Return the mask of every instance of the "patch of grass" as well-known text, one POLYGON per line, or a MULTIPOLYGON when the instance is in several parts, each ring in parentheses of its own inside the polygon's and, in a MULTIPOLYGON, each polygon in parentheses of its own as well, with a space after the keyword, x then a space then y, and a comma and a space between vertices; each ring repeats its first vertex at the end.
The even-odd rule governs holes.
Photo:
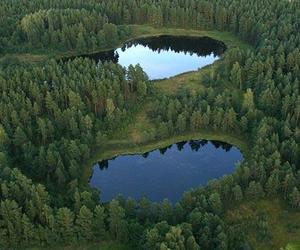
POLYGON ((300 250, 300 244, 298 244, 288 243, 286 247, 280 249, 285 250, 300 250))
POLYGON ((153 81, 153 83, 158 89, 158 90, 167 95, 171 95, 176 94, 179 89, 182 88, 187 88, 191 90, 192 91, 198 91, 204 87, 202 84, 202 78, 205 72, 209 70, 209 68, 203 68, 199 71, 197 71, 187 72, 176 76, 161 80, 157 80, 153 81))
POLYGON ((152 151, 159 148, 163 148, 178 142, 184 141, 204 139, 209 140, 216 140, 226 142, 238 147, 242 152, 245 158, 248 157, 249 146, 246 138, 236 135, 225 134, 222 132, 215 130, 200 130, 202 131, 184 133, 180 135, 175 135, 168 138, 159 138, 153 141, 142 141, 143 136, 143 132, 152 127, 150 122, 143 114, 137 114, 137 120, 133 124, 128 130, 128 135, 127 139, 121 139, 111 140, 100 150, 96 151, 86 165, 82 180, 85 184, 90 177, 92 173, 92 167, 95 162, 103 160, 108 159, 121 155, 141 154, 152 151), (136 141, 138 137, 140 141, 136 141), (142 119, 138 118, 142 117, 142 119))
MULTIPOLYGON (((220 64, 223 56, 212 64, 195 71, 186 72, 169 78, 157 80, 152 81, 159 91, 167 95, 173 95, 177 93, 181 88, 187 88, 192 91, 198 91, 205 88, 204 81, 204 76, 208 75, 212 71, 220 64)), ((222 41, 226 44, 227 48, 226 53, 228 53, 232 48, 238 47, 244 49, 253 49, 250 45, 242 41, 235 36, 230 33, 226 32, 210 31, 202 31, 174 29, 163 29, 161 34, 168 34, 170 31, 172 35, 177 35, 200 36, 206 36, 222 41)), ((236 89, 236 87, 231 84, 227 82, 223 81, 222 86, 218 86, 218 88, 223 89, 232 89, 232 88, 236 89)))
POLYGON ((26 53, 24 54, 13 54, 11 55, 12 57, 17 59, 19 62, 24 63, 30 62, 35 63, 37 63, 43 61, 47 59, 47 56, 42 54, 36 54, 26 53))
POLYGON ((69 246, 63 246, 65 247, 59 246, 48 248, 31 248, 27 250, 43 250, 41 249, 50 250, 132 250, 132 248, 126 245, 114 242, 100 242, 96 243, 93 243, 81 244, 69 246))
POLYGON ((229 210, 226 216, 226 220, 231 224, 237 224, 248 221, 258 219, 259 214, 263 213, 267 216, 267 220, 269 227, 271 235, 271 239, 267 241, 260 241, 257 237, 257 229, 251 226, 247 227, 248 232, 245 232, 253 247, 253 249, 262 250, 278 250, 282 248, 300 250, 300 212, 297 212, 289 210, 284 203, 278 199, 274 199, 270 200, 264 199, 256 202, 246 202, 242 203, 239 207, 232 210, 229 210))

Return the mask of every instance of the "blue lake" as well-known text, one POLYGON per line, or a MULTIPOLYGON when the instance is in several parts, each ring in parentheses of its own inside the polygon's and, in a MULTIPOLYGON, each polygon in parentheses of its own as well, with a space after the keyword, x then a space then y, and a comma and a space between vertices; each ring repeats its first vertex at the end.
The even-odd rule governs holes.
POLYGON ((208 181, 231 173, 235 171, 235 165, 244 159, 240 150, 226 143, 215 141, 198 140, 178 143, 165 148, 156 150, 142 155, 129 155, 119 156, 113 159, 103 161, 96 164, 90 181, 91 186, 101 190, 101 201, 109 201, 120 194, 126 198, 130 197, 138 199, 144 196, 148 197, 152 201, 159 202, 166 198, 173 202, 179 201, 184 192, 202 185, 206 185, 208 181))
POLYGON ((203 67, 211 64, 215 61, 219 59, 226 49, 225 43, 206 37, 194 37, 176 36, 165 35, 161 36, 138 39, 125 43, 121 48, 87 55, 82 55, 79 57, 87 57, 93 59, 98 62, 112 61, 121 65, 127 67, 131 64, 133 65, 140 64, 151 80, 166 78, 180 74, 185 72, 197 70, 203 67))

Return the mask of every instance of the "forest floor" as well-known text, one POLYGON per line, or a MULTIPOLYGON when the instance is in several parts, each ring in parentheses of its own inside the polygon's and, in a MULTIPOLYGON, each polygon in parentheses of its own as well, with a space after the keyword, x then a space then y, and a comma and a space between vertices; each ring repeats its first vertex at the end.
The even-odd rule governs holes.
POLYGON ((259 215, 264 214, 267 219, 270 236, 269 240, 259 240, 259 232, 255 226, 248 226, 248 232, 245 232, 249 239, 253 248, 257 250, 278 250, 282 249, 289 250, 300 250, 300 212, 295 212, 288 209, 283 203, 283 202, 277 199, 273 200, 264 199, 259 201, 245 202, 243 203, 237 208, 232 209, 227 212, 226 219, 229 224, 235 224, 235 225, 249 221, 259 220, 259 215))

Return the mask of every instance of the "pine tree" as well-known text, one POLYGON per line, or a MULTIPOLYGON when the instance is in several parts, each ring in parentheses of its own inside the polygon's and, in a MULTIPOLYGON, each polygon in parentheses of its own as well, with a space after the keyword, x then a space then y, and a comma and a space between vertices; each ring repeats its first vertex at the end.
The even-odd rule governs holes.
POLYGON ((292 208, 296 209, 300 209, 300 193, 296 187, 294 187, 293 191, 290 195, 290 204, 292 208))
POLYGON ((244 93, 243 107, 243 109, 245 112, 249 111, 253 111, 255 109, 254 100, 254 95, 251 89, 247 89, 246 93, 244 93))
POLYGON ((107 23, 103 25, 103 28, 104 36, 107 46, 110 47, 114 45, 118 42, 118 38, 117 27, 115 24, 109 23, 107 23))
POLYGON ((56 215, 57 226, 56 230, 59 235, 62 242, 67 243, 69 244, 73 242, 75 238, 74 231, 74 215, 72 211, 70 209, 66 208, 59 208, 56 215))
POLYGON ((92 224, 93 226, 93 213, 84 205, 83 205, 80 210, 76 220, 76 227, 78 238, 79 240, 88 241, 93 239, 94 238, 93 229, 92 224))
POLYGON ((83 32, 79 32, 77 37, 76 46, 77 51, 82 52, 84 52, 87 48, 87 46, 83 32))
POLYGON ((116 240, 121 242, 126 240, 127 236, 127 227, 125 219, 124 221, 125 216, 125 212, 123 208, 120 206, 118 201, 116 200, 112 200, 109 205, 109 225, 111 237, 116 240))
POLYGON ((237 61, 233 66, 233 67, 230 74, 230 81, 240 89, 242 89, 242 70, 239 63, 237 61))
POLYGON ((236 185, 232 190, 234 199, 235 201, 240 202, 243 198, 243 193, 241 187, 238 185, 236 185))
POLYGON ((197 243, 194 237, 192 236, 191 236, 187 239, 186 244, 186 249, 191 250, 200 250, 200 247, 197 243))
POLYGON ((94 213, 93 230, 95 233, 97 239, 102 239, 105 237, 106 233, 106 229, 105 222, 106 216, 104 207, 97 205, 95 208, 94 213))
POLYGON ((32 245, 36 242, 34 242, 35 238, 35 232, 33 224, 31 223, 29 219, 26 215, 27 214, 23 214, 22 219, 22 236, 24 244, 28 246, 28 245, 32 245))
POLYGON ((214 193, 209 196, 209 203, 213 212, 218 214, 222 212, 223 206, 220 196, 218 193, 214 193))

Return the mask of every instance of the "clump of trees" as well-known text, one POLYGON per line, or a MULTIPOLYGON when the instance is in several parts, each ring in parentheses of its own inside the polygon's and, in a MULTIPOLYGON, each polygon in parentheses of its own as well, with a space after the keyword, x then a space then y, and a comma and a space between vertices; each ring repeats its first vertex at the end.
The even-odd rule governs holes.
POLYGON ((75 9, 52 9, 48 10, 42 10, 26 16, 21 20, 21 28, 26 36, 26 40, 29 44, 30 48, 40 48, 66 50, 75 49, 78 51, 83 52, 97 49, 110 48, 117 44, 121 40, 131 35, 131 29, 126 27, 116 26, 115 24, 109 23, 107 17, 102 15, 94 10, 92 11, 88 11, 84 9, 79 10, 75 9))
MULTIPOLYGON (((170 0, 132 1, 125 0, 119 1, 104 1, 90 0, 82 2, 78 1, 60 0, 49 1, 35 0, 29 3, 19 0, 13 4, 8 0, 4 0, 0 9, 2 25, 0 29, 0 51, 27 51, 36 48, 67 50, 72 49, 87 49, 104 48, 108 45, 112 45, 104 36, 102 26, 106 23, 116 24, 118 32, 114 35, 113 42, 131 35, 131 31, 121 26, 131 24, 145 24, 157 27, 176 27, 202 29, 210 30, 214 29, 232 31, 253 44, 258 44, 259 36, 268 30, 262 25, 267 15, 263 16, 262 12, 255 13, 251 10, 253 6, 245 1, 237 0, 232 2, 208 1, 193 1, 189 0, 181 1, 170 0), (260 26, 256 26, 256 17, 260 20, 260 26)), ((256 9, 262 9, 269 5, 264 2, 255 5, 256 9)), ((272 3, 270 9, 277 10, 277 3, 272 3)), ((284 29, 289 32, 288 28, 284 29)))
POLYGON ((88 160, 93 146, 101 147, 110 135, 117 129, 122 129, 130 122, 135 105, 145 98, 151 88, 147 76, 139 65, 130 67, 126 69, 117 64, 112 63, 96 64, 93 60, 81 59, 64 62, 49 61, 45 66, 21 66, 13 69, 9 67, 0 72, 1 77, 0 143, 0 178, 1 182, 0 193, 1 200, 0 209, 0 229, 1 235, 0 246, 4 248, 13 248, 22 246, 64 244, 93 240, 110 239, 127 242, 128 223, 125 219, 124 209, 116 202, 112 202, 108 208, 98 205, 99 193, 87 187, 79 186, 78 181, 82 173, 81 165, 88 160), (33 180, 44 184, 34 184, 33 180), (31 179, 27 178, 23 173, 27 174, 31 179), (12 167, 17 165, 18 169, 12 167))
POLYGON ((126 125, 130 121, 131 111, 135 104, 146 96, 149 84, 147 76, 138 65, 129 67, 127 71, 119 65, 111 63, 97 64, 91 60, 77 59, 66 63, 59 63, 51 61, 43 67, 36 66, 19 68, 11 72, 7 71, 1 72, 1 106, 0 110, 2 131, 6 146, 5 145, 6 158, 11 157, 13 162, 33 178, 37 180, 47 180, 47 184, 63 188, 71 180, 77 179, 80 175, 81 164, 89 158, 92 145, 101 145, 107 136, 115 129, 126 125))
POLYGON ((182 91, 177 97, 170 97, 164 96, 154 102, 149 111, 149 116, 156 124, 159 138, 191 131, 195 131, 209 129, 222 130, 227 133, 242 134, 247 133, 252 127, 256 125, 257 121, 261 117, 261 113, 253 109, 242 112, 243 107, 239 104, 242 99, 244 106, 251 106, 251 101, 248 96, 253 94, 249 89, 241 100, 238 91, 231 91, 227 90, 223 91, 216 91, 211 88, 207 88, 199 93, 192 93, 189 91, 182 91))

